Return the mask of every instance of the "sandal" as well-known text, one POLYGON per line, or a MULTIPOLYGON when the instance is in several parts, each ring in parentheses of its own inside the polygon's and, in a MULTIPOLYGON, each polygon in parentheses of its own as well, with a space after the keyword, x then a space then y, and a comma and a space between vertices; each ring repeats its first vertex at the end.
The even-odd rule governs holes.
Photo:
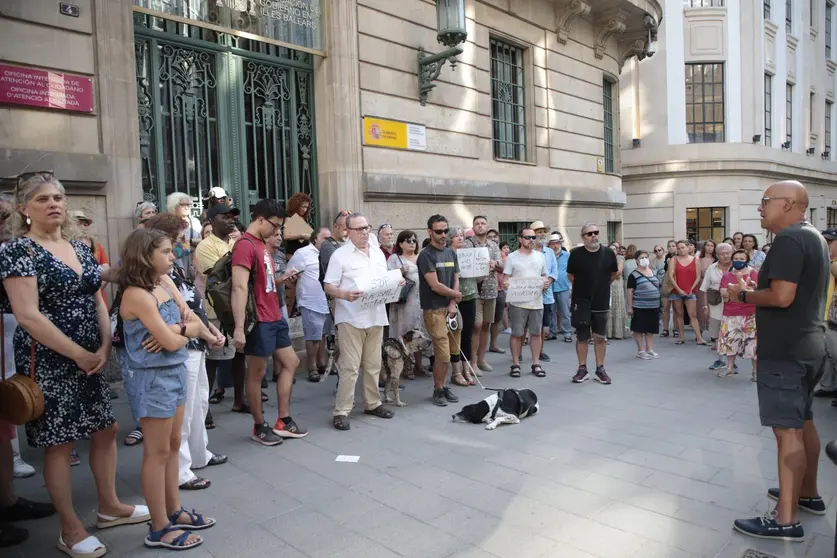
POLYGON ((225 397, 225 391, 216 389, 213 393, 208 400, 210 404, 217 404, 221 402, 225 397))
POLYGON ((144 542, 145 546, 150 547, 160 547, 172 550, 184 550, 196 547, 203 543, 202 537, 194 535, 181 527, 169 523, 162 529, 158 531, 154 531, 149 523, 149 533, 144 542), (169 542, 163 541, 163 537, 169 533, 181 531, 181 534, 169 542), (195 540, 191 543, 188 542, 191 537, 195 540))
POLYGON ((514 364, 510 366, 510 376, 514 378, 520 378, 521 374, 521 369, 520 365, 514 364))
POLYGON ((57 547, 62 552, 73 558, 98 558, 104 555, 107 551, 105 545, 96 537, 91 535, 70 547, 63 541, 63 535, 60 535, 57 547))
POLYGON ((214 422, 214 419, 211 413, 212 412, 208 412, 206 417, 205 420, 205 428, 206 430, 210 430, 216 428, 216 426, 214 422))
POLYGON ((109 516, 99 513, 97 515, 97 522, 96 526, 99 530, 124 525, 132 525, 146 522, 150 520, 150 513, 148 507, 143 505, 135 505, 133 510, 130 516, 119 517, 109 516))
POLYGON ((233 412, 245 414, 251 414, 251 410, 249 406, 250 405, 245 404, 240 407, 236 409, 236 408, 232 407, 231 410, 233 412))
POLYGON ((416 379, 416 375, 414 372, 404 373, 404 377, 409 380, 414 380, 416 379))
POLYGON ((546 374, 542 367, 538 364, 533 364, 531 367, 532 373, 537 377, 544 377, 547 375, 546 374))
POLYGON ((500 354, 506 354, 506 352, 504 349, 492 347, 493 348, 489 348, 489 352, 500 354))
POLYGON ((453 374, 451 380, 452 383, 458 386, 468 386, 468 381, 464 377, 461 372, 456 372, 458 373, 453 374))
POLYGON ((179 488, 183 490, 189 490, 193 491, 206 489, 211 486, 211 481, 207 479, 200 477, 196 477, 191 480, 179 485, 179 488))
POLYGON ((203 514, 197 513, 193 508, 192 512, 188 512, 185 508, 181 507, 181 509, 170 516, 169 517, 170 522, 178 528, 191 531, 207 529, 215 525, 216 520, 211 518, 204 518, 203 514), (188 523, 179 523, 178 520, 182 517, 183 513, 187 515, 190 522, 188 523))
POLYGON ((348 416, 342 415, 338 415, 333 417, 333 426, 337 429, 343 431, 350 430, 350 422, 348 416))
POLYGON ((394 414, 391 410, 387 409, 382 405, 380 405, 374 409, 370 410, 364 410, 364 414, 375 416, 382 418, 388 419, 393 418, 394 414))
POLYGON ((124 441, 124 445, 130 447, 138 445, 142 443, 144 438, 142 431, 139 427, 131 432, 127 435, 124 441))
POLYGON ((262 391, 261 394, 261 398, 262 402, 266 402, 269 401, 269 397, 266 393, 262 391))
POLYGON ((321 379, 321 373, 316 369, 311 369, 308 373, 308 381, 312 383, 318 383, 321 379))
POLYGON ((661 337, 669 337, 670 333, 669 330, 663 330, 661 334, 661 337))
POLYGON ((705 342, 707 341, 700 342, 696 341, 696 345, 701 346, 709 346, 709 343, 705 342))
POLYGON ((681 339, 677 339, 675 342, 675 345, 684 345, 685 343, 685 341, 681 339))

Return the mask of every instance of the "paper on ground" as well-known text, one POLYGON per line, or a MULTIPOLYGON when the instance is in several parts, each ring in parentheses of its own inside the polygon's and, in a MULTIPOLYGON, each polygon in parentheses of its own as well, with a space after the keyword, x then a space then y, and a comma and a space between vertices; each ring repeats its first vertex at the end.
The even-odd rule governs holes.
POLYGON ((355 463, 359 461, 359 456, 343 455, 338 455, 335 460, 337 462, 348 462, 355 463))

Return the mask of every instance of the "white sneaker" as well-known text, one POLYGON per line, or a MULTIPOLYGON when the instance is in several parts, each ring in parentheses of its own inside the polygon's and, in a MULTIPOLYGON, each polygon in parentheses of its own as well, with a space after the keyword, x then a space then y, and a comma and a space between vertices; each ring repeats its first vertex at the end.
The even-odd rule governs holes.
POLYGON ((647 354, 648 355, 653 359, 659 359, 660 357, 661 356, 657 353, 653 351, 648 351, 647 354))
POLYGON ((647 353, 644 351, 639 351, 636 353, 636 357, 645 360, 650 360, 651 356, 647 353))
POLYGON ((32 466, 25 462, 19 454, 14 454, 14 463, 13 476, 16 478, 26 478, 34 476, 36 474, 36 470, 32 466))

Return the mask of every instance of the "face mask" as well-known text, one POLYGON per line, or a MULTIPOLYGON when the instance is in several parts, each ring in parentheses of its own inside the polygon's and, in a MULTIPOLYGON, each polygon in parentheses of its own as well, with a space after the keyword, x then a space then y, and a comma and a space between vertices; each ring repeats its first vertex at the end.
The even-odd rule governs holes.
POLYGON ((638 261, 639 266, 643 267, 647 267, 648 266, 650 262, 648 258, 640 258, 638 261))
POLYGON ((733 268, 737 270, 741 270, 748 266, 747 262, 737 261, 733 261, 732 264, 733 268))

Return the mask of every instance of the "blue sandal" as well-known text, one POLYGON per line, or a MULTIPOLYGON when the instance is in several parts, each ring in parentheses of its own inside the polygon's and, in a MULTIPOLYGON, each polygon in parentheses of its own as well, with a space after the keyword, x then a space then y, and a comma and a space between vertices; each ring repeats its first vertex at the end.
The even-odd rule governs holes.
POLYGON ((203 539, 198 536, 198 541, 191 543, 186 543, 192 534, 181 526, 168 524, 162 529, 158 531, 153 531, 149 522, 149 533, 144 542, 145 546, 153 548, 158 547, 179 551, 195 548, 203 543, 203 539), (177 531, 184 531, 169 543, 162 540, 165 535, 177 531))
POLYGON ((188 512, 186 509, 181 507, 181 509, 170 516, 169 517, 170 522, 178 528, 184 530, 191 531, 207 529, 215 525, 216 520, 211 518, 204 518, 203 514, 197 513, 193 508, 192 512, 188 512), (187 524, 181 524, 177 522, 183 512, 188 515, 191 523, 187 524))

